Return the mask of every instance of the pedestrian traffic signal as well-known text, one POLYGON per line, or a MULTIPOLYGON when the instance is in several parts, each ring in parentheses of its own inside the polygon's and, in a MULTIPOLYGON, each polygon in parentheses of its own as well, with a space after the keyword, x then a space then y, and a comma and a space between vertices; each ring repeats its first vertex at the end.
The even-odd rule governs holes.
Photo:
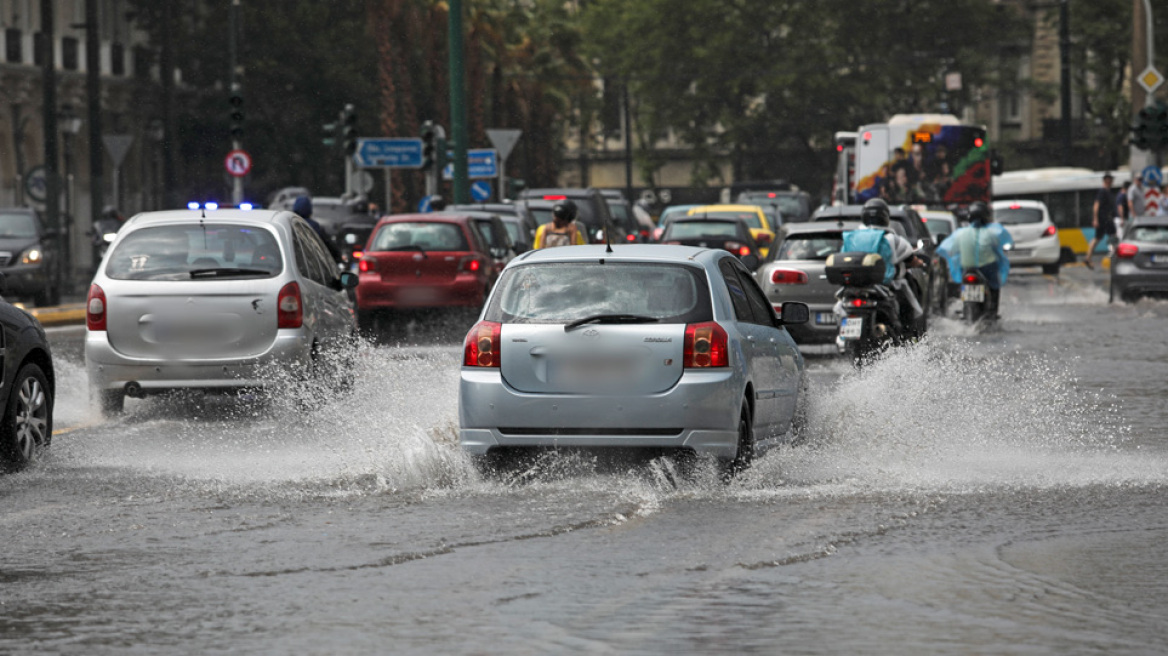
POLYGON ((342 113, 342 122, 343 148, 346 155, 351 156, 355 154, 357 149, 357 131, 356 124, 357 118, 353 104, 346 104, 342 113))
POLYGON ((243 106, 243 98, 240 91, 236 90, 231 92, 229 99, 229 104, 231 108, 229 113, 230 123, 230 133, 233 140, 239 140, 243 133, 243 123, 244 119, 243 106))
POLYGON ((340 123, 338 122, 331 123, 327 123, 322 126, 323 130, 322 144, 329 147, 337 146, 337 139, 340 123))

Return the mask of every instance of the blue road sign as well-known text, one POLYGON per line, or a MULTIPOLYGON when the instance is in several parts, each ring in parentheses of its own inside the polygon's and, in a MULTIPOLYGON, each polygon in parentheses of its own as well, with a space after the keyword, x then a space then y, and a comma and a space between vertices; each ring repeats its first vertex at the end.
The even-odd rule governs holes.
MULTIPOLYGON (((468 179, 486 179, 498 177, 498 157, 496 149, 472 149, 467 151, 468 169, 468 179)), ((448 163, 443 171, 443 180, 453 180, 453 163, 448 163)), ((448 161, 454 160, 452 150, 448 155, 448 161)))
POLYGON ((432 211, 432 196, 424 196, 419 202, 417 208, 419 213, 428 213, 432 211))
POLYGON ((358 140, 357 150, 354 154, 354 160, 358 166, 365 168, 422 168, 422 142, 420 138, 366 138, 358 140))
POLYGON ((1149 165, 1141 172, 1141 176, 1146 184, 1159 186, 1163 185, 1163 177, 1160 169, 1154 165, 1149 165))
POLYGON ((492 190, 491 185, 488 181, 482 180, 477 180, 471 184, 470 191, 472 199, 477 202, 484 202, 490 199, 492 190))

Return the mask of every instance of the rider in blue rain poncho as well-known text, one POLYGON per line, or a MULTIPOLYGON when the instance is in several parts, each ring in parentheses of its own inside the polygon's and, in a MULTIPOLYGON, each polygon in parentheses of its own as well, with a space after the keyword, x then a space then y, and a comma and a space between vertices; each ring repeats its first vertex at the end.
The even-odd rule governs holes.
POLYGON ((1004 250, 1013 246, 1013 239, 1001 224, 992 221, 990 208, 984 202, 978 201, 971 204, 969 208, 970 225, 960 228, 942 242, 936 251, 949 262, 950 278, 954 283, 961 284, 964 271, 977 268, 984 276, 991 291, 989 313, 997 316, 1001 289, 1007 281, 1010 266, 1004 250))

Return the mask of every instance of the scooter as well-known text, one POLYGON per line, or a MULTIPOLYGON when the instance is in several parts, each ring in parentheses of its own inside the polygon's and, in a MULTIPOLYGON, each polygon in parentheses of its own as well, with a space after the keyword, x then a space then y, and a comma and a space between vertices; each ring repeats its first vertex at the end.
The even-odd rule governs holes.
POLYGON ((970 325, 974 325, 981 321, 996 319, 996 313, 995 292, 989 286, 984 274, 978 269, 965 269, 962 276, 961 295, 963 320, 970 325))
POLYGON ((877 254, 860 252, 846 252, 830 255, 826 263, 825 272, 830 282, 841 286, 836 294, 837 302, 834 310, 840 318, 836 344, 841 354, 848 354, 857 367, 870 356, 890 346, 905 341, 908 335, 900 319, 900 307, 894 291, 883 284, 885 270, 884 259, 877 254))

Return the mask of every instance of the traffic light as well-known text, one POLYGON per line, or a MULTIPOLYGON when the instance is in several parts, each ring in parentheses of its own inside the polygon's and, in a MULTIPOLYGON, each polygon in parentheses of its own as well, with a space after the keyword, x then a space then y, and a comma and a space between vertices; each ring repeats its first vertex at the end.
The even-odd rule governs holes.
POLYGON ((230 123, 230 134, 233 140, 237 141, 242 137, 244 116, 243 109, 243 98, 240 91, 234 89, 229 98, 229 103, 231 108, 229 113, 230 123))
POLYGON ((1152 150, 1168 147, 1168 105, 1158 101, 1155 105, 1143 107, 1138 113, 1136 124, 1131 127, 1131 144, 1139 149, 1152 150))
POLYGON ((353 104, 346 104, 342 113, 342 123, 343 145, 344 152, 348 156, 354 155, 357 149, 357 131, 356 124, 357 118, 353 104))
POLYGON ((427 120, 421 125, 420 135, 422 142, 422 169, 428 171, 433 169, 436 159, 436 139, 437 135, 433 121, 427 120))
POLYGON ((329 147, 337 146, 337 137, 339 130, 340 122, 334 122, 332 123, 327 123, 322 126, 323 130, 322 144, 329 147))

